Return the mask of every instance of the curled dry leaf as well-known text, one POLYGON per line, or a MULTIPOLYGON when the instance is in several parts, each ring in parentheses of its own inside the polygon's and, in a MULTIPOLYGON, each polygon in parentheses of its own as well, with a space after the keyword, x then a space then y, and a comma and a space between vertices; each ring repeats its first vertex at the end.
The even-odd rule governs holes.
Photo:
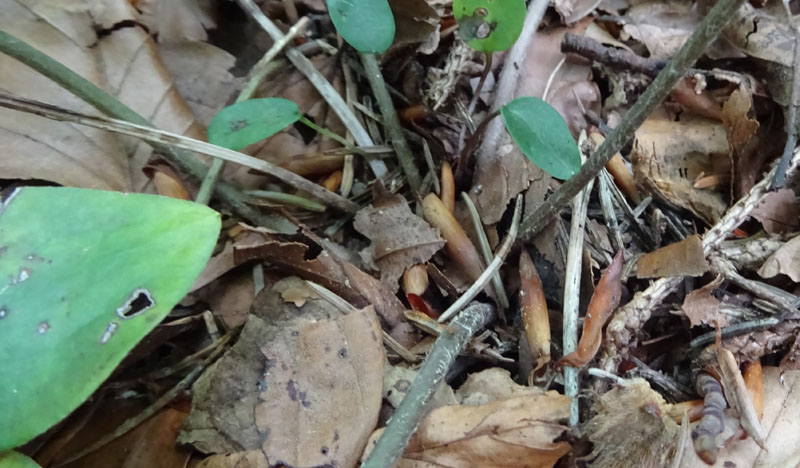
POLYGON ((644 255, 637 261, 637 278, 656 278, 674 276, 699 276, 708 271, 709 267, 704 254, 701 237, 695 234, 684 239, 644 255))
POLYGON ((534 372, 550 362, 550 343, 551 337, 548 310, 541 281, 534 265, 527 252, 523 250, 520 256, 519 264, 520 282, 520 290, 519 294, 520 310, 524 331, 534 364, 534 372))
POLYGON ((674 121, 663 113, 657 113, 646 120, 636 132, 631 157, 634 170, 634 176, 641 186, 671 205, 687 209, 711 225, 717 221, 728 207, 719 193, 707 190, 693 188, 694 181, 702 174, 727 174, 729 170, 729 147, 723 124, 701 117, 685 116, 679 121, 674 121))
POLYGON ((593 406, 595 414, 582 428, 594 445, 592 452, 587 458, 589 468, 627 468, 631 466, 654 468, 667 466, 675 451, 675 443, 679 429, 677 424, 669 417, 666 404, 660 394, 652 390, 647 382, 639 377, 628 381, 627 385, 615 387, 598 398, 593 406), (620 430, 628 427, 632 430, 620 430))
POLYGON ((423 209, 425 218, 430 224, 438 229, 446 242, 445 249, 451 259, 456 262, 472 281, 478 278, 483 271, 483 263, 475 247, 460 224, 453 215, 435 194, 428 194, 423 201, 423 209))
POLYGON ((526 395, 537 397, 548 394, 542 388, 518 384, 512 379, 509 370, 497 367, 470 374, 465 382, 457 390, 455 395, 461 404, 474 406, 526 395))
POLYGON ((310 294, 301 309, 285 301, 281 295, 285 288, 309 288, 300 278, 292 277, 280 281, 271 289, 260 293, 237 343, 194 384, 192 410, 179 439, 181 443, 190 443, 205 453, 260 451, 260 457, 269 467, 279 462, 291 466, 354 466, 377 420, 380 407, 384 360, 380 326, 371 306, 345 314, 325 300, 310 294))
POLYGON ((623 252, 619 251, 615 256, 608 268, 604 271, 596 287, 588 306, 583 328, 577 350, 561 358, 555 365, 559 366, 568 365, 574 367, 582 367, 589 363, 599 349, 602 337, 602 329, 605 323, 620 303, 622 288, 621 279, 622 269, 624 265, 623 252))
MULTIPOLYGON (((465 468, 496 468, 514 466, 523 466, 533 468, 550 468, 565 454, 569 452, 570 446, 566 441, 554 442, 568 428, 559 422, 568 417, 570 401, 568 397, 551 391, 540 395, 530 395, 500 400, 477 406, 447 406, 436 409, 424 417, 395 468, 432 468, 446 466, 465 468)), ((382 433, 382 429, 373 434, 364 459, 368 454, 373 444, 382 433)))
POLYGON ((381 273, 381 282, 394 293, 400 285, 398 281, 406 269, 416 264, 423 263, 444 246, 445 242, 436 230, 411 211, 404 197, 400 195, 393 195, 382 199, 375 198, 374 204, 359 211, 355 216, 354 228, 370 240, 372 244, 360 254, 367 264, 375 264, 381 273))
POLYGON ((779 274, 783 274, 788 276, 795 282, 800 282, 800 236, 797 236, 787 242, 769 257, 758 270, 758 274, 763 278, 771 278, 779 274))

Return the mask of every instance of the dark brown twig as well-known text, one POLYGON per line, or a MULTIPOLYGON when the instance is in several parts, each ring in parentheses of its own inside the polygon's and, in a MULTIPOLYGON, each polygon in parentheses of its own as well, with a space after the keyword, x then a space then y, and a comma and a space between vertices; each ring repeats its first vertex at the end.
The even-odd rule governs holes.
POLYGON ((645 58, 623 49, 606 46, 591 38, 570 33, 566 33, 561 42, 561 53, 574 53, 617 69, 638 71, 654 78, 666 66, 667 62, 660 60, 645 58))

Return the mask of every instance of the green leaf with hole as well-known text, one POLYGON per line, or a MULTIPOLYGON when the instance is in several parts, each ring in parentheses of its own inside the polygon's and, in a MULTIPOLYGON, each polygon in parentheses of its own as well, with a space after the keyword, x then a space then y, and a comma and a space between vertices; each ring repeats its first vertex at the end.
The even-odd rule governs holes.
POLYGON ((395 31, 395 24, 393 14, 387 0, 326 0, 330 17, 338 33, 357 51, 365 53, 382 53, 390 47, 394 39, 395 31))
POLYGON ((531 162, 555 178, 565 180, 569 178, 580 170, 581 160, 579 149, 569 130, 568 126, 560 114, 551 106, 541 99, 530 97, 519 97, 502 107, 501 111, 506 127, 513 139, 531 162))
POLYGON ((130 350, 169 313, 172 308, 187 292, 204 267, 216 243, 220 228, 220 214, 202 205, 161 196, 66 188, 27 187, 15 191, 0 206, 0 350, 0 451, 25 443, 66 416, 86 399, 109 375, 130 350))
POLYGON ((459 25, 458 34, 471 47, 479 51, 488 53, 505 50, 512 46, 521 33, 526 12, 525 0, 453 0, 453 7, 454 16, 459 25))
POLYGON ((42 468, 34 460, 16 451, 10 451, 6 452, 0 452, 0 468, 42 468))
POLYGON ((213 144, 237 151, 251 144, 269 137, 299 120, 302 116, 297 106, 294 102, 281 98, 261 98, 239 102, 225 108, 215 115, 208 127, 207 131, 208 141, 213 144))

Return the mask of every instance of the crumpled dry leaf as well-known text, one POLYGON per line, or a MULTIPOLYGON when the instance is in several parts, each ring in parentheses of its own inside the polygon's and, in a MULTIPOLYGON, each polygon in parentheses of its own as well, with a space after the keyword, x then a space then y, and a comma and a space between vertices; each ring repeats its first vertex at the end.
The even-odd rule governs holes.
POLYGON ((689 293, 684 299, 681 309, 689 319, 692 327, 704 324, 709 325, 716 325, 723 327, 728 326, 728 319, 726 314, 722 313, 720 309, 721 303, 712 293, 716 289, 722 284, 723 276, 719 276, 708 284, 689 293))
MULTIPOLYGON (((85 2, 81 10, 72 8, 68 11, 56 2, 38 2, 31 0, 0 0, 0 28, 23 40, 62 63, 91 82, 108 91, 156 126, 165 130, 202 138, 200 128, 158 58, 151 38, 143 28, 136 26, 113 28, 127 20, 138 20, 138 14, 127 1, 85 2), (100 37, 97 31, 108 31, 100 37)), ((24 113, 2 109, 0 115, 0 170, 4 178, 43 179, 64 185, 109 190, 140 191, 149 180, 139 171, 152 153, 150 146, 140 142, 74 124, 53 121, 24 113)), ((0 55, 0 69, 15 71, 0 75, 0 87, 8 92, 88 114, 97 114, 96 110, 40 74, 5 55, 0 55)))
POLYGON ((789 188, 782 188, 765 195, 757 206, 751 211, 750 215, 761 223, 767 233, 771 234, 791 232, 800 228, 800 206, 798 205, 794 191, 789 188))
MULTIPOLYGON (((519 466, 534 468, 550 468, 571 448, 566 441, 554 442, 567 428, 559 422, 569 416, 570 398, 552 391, 540 395, 529 395, 501 400, 478 406, 447 406, 436 409, 425 417, 412 437, 402 457, 394 468, 432 468, 436 467, 485 468, 519 466)), ((383 430, 379 429, 372 435, 364 459, 383 430)))
POLYGON ((714 191, 694 188, 693 183, 702 174, 727 174, 729 147, 723 124, 702 117, 686 116, 679 121, 674 121, 662 112, 657 112, 645 121, 636 132, 631 156, 635 179, 645 188, 669 204, 690 210, 710 225, 716 222, 728 207, 720 194, 714 191))
POLYGON ((194 384, 192 410, 179 439, 180 443, 190 443, 205 453, 236 452, 258 450, 270 466, 281 463, 291 466, 333 466, 350 467, 355 464, 377 420, 380 407, 384 360, 380 326, 371 307, 345 314, 322 298, 309 298, 301 309, 285 301, 280 294, 286 288, 308 287, 300 278, 292 277, 280 281, 270 290, 260 293, 237 343, 194 384))
POLYGON ((444 240, 440 237, 439 232, 411 211, 404 197, 400 195, 392 195, 379 199, 374 196, 374 204, 361 210, 356 215, 353 225, 355 229, 369 239, 372 243, 361 254, 366 264, 374 265, 381 271, 381 282, 393 292, 399 289, 399 279, 406 269, 416 264, 427 262, 433 255, 444 246, 444 240))
POLYGON ((678 425, 669 417, 665 401, 659 393, 654 391, 644 379, 636 378, 627 381, 626 386, 618 385, 602 395, 594 402, 593 409, 595 414, 582 428, 594 445, 592 452, 587 458, 588 466, 595 468, 628 468, 632 466, 647 468, 658 468, 667 466, 674 453, 679 429, 678 425))
POLYGON ((763 278, 771 278, 779 274, 783 274, 788 276, 795 282, 800 282, 800 236, 797 236, 787 242, 769 257, 757 272, 763 278))
MULTIPOLYGON (((738 468, 759 467, 795 467, 800 461, 800 419, 795 417, 800 400, 800 371, 787 371, 782 373, 778 367, 764 367, 764 407, 761 421, 766 437, 765 441, 768 451, 761 450, 750 437, 743 440, 731 440, 720 450, 714 467, 725 467, 734 466, 738 468)), ((697 457, 690 443, 684 452, 682 467, 689 468, 707 468, 708 466, 697 457)), ((736 420, 732 414, 726 411, 726 428, 728 418, 736 420)))
POLYGON ((252 231, 249 237, 234 245, 234 263, 238 265, 254 259, 264 260, 291 273, 321 285, 337 294, 355 306, 362 308, 373 304, 377 313, 386 324, 391 335, 403 344, 410 344, 412 337, 408 335, 410 326, 404 319, 405 306, 379 281, 338 256, 328 248, 309 237, 299 236, 285 238, 258 231, 252 231))
POLYGON ((490 403, 501 400, 523 396, 541 396, 546 394, 541 388, 517 384, 512 378, 509 371, 498 367, 494 367, 470 374, 467 379, 458 389, 455 394, 456 397, 462 405, 476 406, 490 403))
POLYGON ((439 39, 439 25, 440 19, 435 9, 430 6, 426 0, 391 0, 389 3, 396 23, 396 32, 393 46, 417 43, 423 43, 418 50, 425 54, 430 54, 438 47, 439 39))
POLYGON ((673 276, 700 276, 709 270, 709 266, 706 260, 700 236, 696 234, 641 256, 637 263, 637 278, 657 278, 673 276))

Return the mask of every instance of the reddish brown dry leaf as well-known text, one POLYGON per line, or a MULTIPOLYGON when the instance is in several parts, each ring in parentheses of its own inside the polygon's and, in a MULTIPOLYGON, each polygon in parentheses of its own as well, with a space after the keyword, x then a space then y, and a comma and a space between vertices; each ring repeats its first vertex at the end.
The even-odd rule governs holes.
POLYGON ((596 287, 588 306, 583 328, 577 350, 561 358, 556 364, 558 366, 569 365, 573 367, 581 367, 590 362, 599 349, 602 338, 602 327, 619 304, 622 290, 621 275, 624 264, 623 251, 618 251, 611 263, 603 273, 596 287))
POLYGON ((742 86, 734 91, 723 106, 721 116, 726 129, 727 137, 734 160, 735 174, 735 195, 737 199, 745 195, 755 183, 760 174, 761 159, 756 157, 756 151, 758 143, 757 135, 759 127, 758 121, 749 117, 752 106, 752 96, 748 87, 742 86))
POLYGON ((427 262, 445 243, 436 230, 411 211, 403 195, 391 195, 384 198, 374 197, 374 204, 359 211, 356 215, 353 225, 355 229, 369 239, 372 244, 360 253, 366 264, 375 265, 381 273, 381 281, 392 293, 399 289, 399 279, 406 269, 416 264, 427 262))
MULTIPOLYGON (((138 14, 127 1, 83 2, 77 7, 55 2, 1 0, 0 29, 10 33, 60 61, 69 68, 110 93, 161 129, 202 138, 202 134, 184 100, 178 93, 171 78, 163 68, 150 35, 140 27, 112 28, 116 24, 139 20, 138 14), (110 31, 106 36, 98 37, 98 30, 110 31)), ((0 170, 4 178, 43 179, 70 186, 117 190, 139 191, 148 181, 139 170, 149 158, 152 151, 150 147, 140 142, 119 138, 107 132, 3 109, 0 113, 0 170)), ((98 112, 47 78, 6 55, 0 55, 0 69, 15 71, 0 75, 0 88, 11 93, 90 114, 98 112)))
POLYGON ((410 337, 402 335, 408 330, 403 314, 405 308, 392 292, 385 288, 382 283, 341 258, 324 246, 307 237, 297 236, 284 240, 280 237, 265 233, 253 231, 250 239, 234 246, 234 261, 237 265, 255 259, 263 260, 288 272, 319 284, 335 292, 356 307, 374 306, 377 313, 385 322, 393 337, 404 343, 408 343, 410 337), (320 253, 311 254, 315 250, 320 253))
MULTIPOLYGON (((436 409, 425 417, 412 437, 402 457, 396 464, 395 468, 432 468, 436 467, 485 468, 520 466, 532 468, 550 468, 571 448, 566 441, 554 442, 567 428, 559 422, 568 417, 570 401, 568 397, 552 391, 545 394, 523 396, 501 400, 478 406, 447 406, 436 409)), ((363 458, 367 457, 374 442, 383 430, 379 430, 374 433, 363 458)))
POLYGON ((715 280, 702 287, 695 290, 687 294, 681 307, 681 309, 689 319, 692 327, 705 324, 710 325, 718 324, 721 328, 728 325, 728 316, 720 311, 721 302, 711 293, 722 284, 723 277, 718 276, 715 280))
POLYGON ((800 207, 798 205, 794 191, 789 188, 783 188, 776 191, 766 194, 761 201, 752 211, 750 215, 761 223, 767 233, 771 234, 791 232, 800 228, 800 207))
MULTIPOLYGON (((795 467, 800 460, 800 419, 795 417, 800 400, 800 371, 787 371, 782 373, 778 367, 764 367, 764 403, 763 416, 761 421, 766 435, 765 442, 768 451, 759 448, 751 438, 730 440, 720 449, 714 468, 724 468, 733 466, 740 468, 795 467)), ((684 453, 682 467, 689 468, 707 468, 708 466, 697 458, 692 448, 688 447, 684 453)), ((726 427, 728 427, 728 419, 732 420, 734 429, 739 426, 733 415, 726 412, 726 427)), ((723 434, 720 444, 731 434, 723 434)))
POLYGON ((520 304, 520 312, 524 331, 534 364, 534 372, 550 361, 550 324, 547 306, 541 281, 534 265, 527 252, 523 250, 520 256, 519 264, 520 284, 519 300, 520 304))
POLYGON ((679 81, 669 94, 673 100, 678 103, 684 108, 697 114, 715 120, 722 120, 722 111, 721 107, 709 94, 707 90, 697 91, 695 80, 687 77, 679 81))
POLYGON ((758 274, 763 278, 771 278, 779 274, 783 274, 788 276, 795 282, 800 282, 800 236, 797 236, 787 242, 769 257, 759 269, 758 274))
POLYGON ((423 209, 425 218, 428 222, 439 230, 441 235, 446 240, 445 249, 449 256, 461 269, 467 275, 471 281, 475 281, 483 272, 483 263, 474 245, 458 221, 437 196, 431 193, 423 199, 423 209))
POLYGON ((674 276, 699 276, 708 271, 709 267, 703 250, 702 241, 699 235, 695 234, 643 256, 637 261, 637 278, 656 278, 674 276))
POLYGON ((694 116, 682 116, 681 121, 674 121, 663 112, 658 111, 641 125, 635 134, 635 139, 631 155, 635 179, 645 188, 669 204, 690 210, 709 224, 714 224, 728 207, 720 194, 714 191, 697 189, 692 186, 699 175, 720 174, 728 174, 730 165, 728 142, 723 124, 705 118, 694 116))
POLYGON ((279 462, 291 466, 354 466, 377 420, 381 401, 384 355, 380 328, 372 306, 345 314, 325 300, 311 294, 301 309, 286 302, 281 295, 286 289, 310 288, 299 278, 292 277, 279 281, 272 289, 260 293, 238 341, 221 359, 194 384, 192 410, 179 439, 180 443, 190 443, 203 452, 237 452, 258 450, 270 467, 279 462))
POLYGON ((677 425, 669 416, 667 406, 660 394, 652 390, 646 381, 640 378, 628 380, 627 385, 617 386, 600 396, 593 405, 595 416, 583 426, 583 430, 594 444, 591 454, 587 457, 589 468, 628 468, 632 466, 654 468, 666 467, 675 450, 675 443, 679 429, 677 425))

